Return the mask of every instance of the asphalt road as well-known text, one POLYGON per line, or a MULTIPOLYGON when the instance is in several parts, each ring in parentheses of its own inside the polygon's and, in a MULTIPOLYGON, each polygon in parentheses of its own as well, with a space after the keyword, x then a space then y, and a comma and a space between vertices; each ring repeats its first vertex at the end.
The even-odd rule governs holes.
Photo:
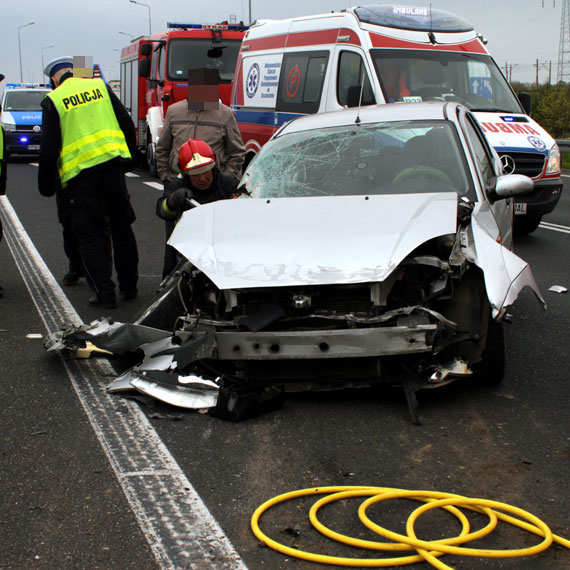
MULTIPOLYGON (((494 390, 461 383, 419 395, 421 426, 411 425, 403 393, 362 391, 305 394, 287 397, 283 409, 237 425, 159 404, 140 408, 248 569, 307 569, 320 567, 262 547, 250 531, 249 520, 256 507, 273 496, 298 489, 336 485, 371 486, 435 490, 497 500, 524 508, 543 519, 556 533, 570 538, 570 493, 567 486, 570 463, 570 407, 568 395, 570 296, 547 291, 553 285, 570 286, 569 233, 542 227, 516 243, 515 251, 531 264, 536 279, 550 307, 544 313, 529 290, 524 292, 512 309, 512 325, 507 327, 508 362, 506 379, 494 390)), ((68 372, 90 375, 89 361, 70 361, 69 357, 43 351, 42 339, 26 337, 47 332, 5 241, 0 244, 0 283, 5 289, 0 304, 0 396, 3 408, 0 417, 0 569, 146 569, 170 567, 157 556, 159 536, 150 536, 125 486, 89 418, 107 412, 78 399, 68 372)), ((58 282, 67 269, 53 199, 41 198, 36 189, 36 166, 22 162, 9 164, 8 199, 39 254, 58 282)), ((145 171, 127 180, 137 215, 135 227, 141 256, 139 298, 121 304, 112 314, 116 320, 127 321, 146 302, 160 281, 163 240, 162 222, 153 214, 158 191, 145 171)), ((300 548, 344 556, 364 555, 315 536, 307 523, 308 500, 283 504, 262 517, 263 528, 276 540, 300 548)), ((458 568, 528 568, 543 570, 570 569, 570 552, 556 546, 530 559, 463 559, 449 554, 444 561, 458 568)), ((324 509, 323 520, 354 536, 370 536, 358 522, 354 500, 324 509)), ((458 534, 458 524, 450 515, 433 513, 418 525, 418 535, 431 538, 458 534)), ((82 282, 63 291, 84 323, 101 316, 101 311, 88 305, 89 288, 82 282)), ((539 538, 502 527, 483 543, 494 548, 524 547, 539 542, 539 538)), ((372 512, 390 528, 402 531, 411 504, 403 500, 372 512)), ((565 193, 556 211, 543 221, 570 227, 570 194, 565 193)), ((476 527, 487 523, 479 516, 473 520, 476 527)), ((117 370, 124 362, 110 360, 117 370)), ((431 568, 425 562, 413 568, 431 568)))

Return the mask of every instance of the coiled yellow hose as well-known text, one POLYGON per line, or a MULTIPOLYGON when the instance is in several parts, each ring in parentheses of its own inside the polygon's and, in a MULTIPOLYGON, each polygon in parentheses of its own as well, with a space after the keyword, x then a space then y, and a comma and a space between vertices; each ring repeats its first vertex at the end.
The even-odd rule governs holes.
POLYGON ((507 558, 535 555, 545 550, 554 542, 570 549, 570 541, 553 534, 548 526, 539 518, 524 510, 501 502, 483 499, 476 499, 449 493, 418 490, 407 490, 367 486, 329 486, 298 490, 282 494, 267 501, 257 508, 251 518, 251 528, 257 538, 273 549, 284 554, 313 562, 358 567, 390 567, 407 565, 426 561, 439 570, 454 570, 437 558, 446 553, 472 557, 507 558), (309 518, 313 527, 327 537, 347 545, 379 551, 417 551, 414 555, 385 558, 352 558, 313 553, 284 545, 265 535, 260 529, 259 522, 261 515, 275 505, 292 499, 314 495, 327 495, 314 503, 309 512, 309 518), (358 511, 359 518, 364 525, 377 534, 394 542, 378 542, 354 538, 331 530, 319 521, 317 514, 322 506, 340 500, 356 497, 369 497, 360 504, 358 511), (535 546, 525 548, 500 550, 469 548, 461 545, 488 535, 495 529, 499 520, 540 536, 543 540, 535 546), (366 512, 369 506, 382 501, 397 498, 411 499, 425 503, 414 510, 407 520, 406 535, 393 532, 371 521, 366 512), (441 540, 427 541, 418 539, 414 530, 415 521, 425 512, 435 508, 442 508, 454 515, 460 521, 462 528, 458 536, 441 540), (487 515, 489 523, 478 531, 470 532, 469 522, 461 508, 487 515))

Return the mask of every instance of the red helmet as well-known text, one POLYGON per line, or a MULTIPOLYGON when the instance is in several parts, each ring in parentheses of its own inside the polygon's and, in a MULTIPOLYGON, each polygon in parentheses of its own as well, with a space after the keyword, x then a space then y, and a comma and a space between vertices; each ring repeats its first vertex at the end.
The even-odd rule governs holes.
POLYGON ((178 157, 178 161, 181 172, 190 175, 197 175, 202 174, 214 168, 215 164, 215 159, 214 154, 210 146, 204 141, 197 139, 189 139, 180 148, 178 157))

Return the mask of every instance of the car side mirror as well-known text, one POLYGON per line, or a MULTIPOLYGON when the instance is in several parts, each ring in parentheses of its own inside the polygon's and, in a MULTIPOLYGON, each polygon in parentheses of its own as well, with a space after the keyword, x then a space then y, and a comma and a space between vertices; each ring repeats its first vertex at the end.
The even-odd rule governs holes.
POLYGON ((519 174, 511 174, 507 175, 502 175, 498 177, 495 186, 494 193, 498 199, 505 198, 517 195, 526 194, 530 192, 534 189, 534 182, 527 176, 519 174))
POLYGON ((147 43, 140 46, 140 54, 143 56, 150 56, 152 53, 152 45, 151 43, 147 43))

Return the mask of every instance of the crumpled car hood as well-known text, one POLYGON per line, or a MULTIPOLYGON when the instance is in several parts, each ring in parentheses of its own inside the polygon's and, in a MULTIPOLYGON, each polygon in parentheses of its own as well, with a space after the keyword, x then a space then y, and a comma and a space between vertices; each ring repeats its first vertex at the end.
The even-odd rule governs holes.
POLYGON ((454 192, 381 196, 347 196, 226 200, 205 205, 185 212, 176 227, 168 243, 202 271, 221 289, 341 284, 383 281, 407 255, 423 242, 438 236, 456 233, 457 196, 454 192))

